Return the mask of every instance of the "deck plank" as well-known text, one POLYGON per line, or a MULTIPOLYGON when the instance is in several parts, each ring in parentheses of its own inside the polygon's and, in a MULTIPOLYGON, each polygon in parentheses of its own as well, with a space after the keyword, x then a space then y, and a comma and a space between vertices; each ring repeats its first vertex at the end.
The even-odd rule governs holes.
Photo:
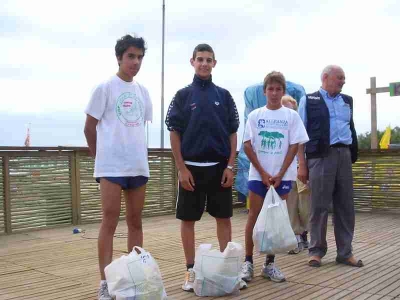
MULTIPOLYGON (((266 280, 259 275, 266 257, 255 254, 254 259, 256 276, 247 289, 240 292, 240 294, 217 298, 208 297, 208 300, 219 299, 350 299, 400 299, 400 253, 398 249, 400 245, 400 216, 392 214, 358 213, 356 217, 356 229, 353 247, 356 255, 364 261, 366 267, 358 268, 335 264, 336 251, 333 230, 330 219, 328 225, 328 240, 329 250, 320 268, 310 268, 307 264, 307 253, 303 252, 297 255, 278 254, 276 260, 277 264, 285 274, 287 281, 279 284, 266 280)), ((97 262, 97 239, 99 224, 88 224, 79 226, 86 231, 81 234, 72 234, 73 226, 29 232, 0 237, 0 300, 19 299, 41 300, 60 299, 96 299, 99 278, 97 262)), ((180 240, 179 221, 172 215, 147 218, 143 219, 145 249, 151 252, 159 264, 169 299, 177 300, 198 299, 194 294, 182 291, 181 286, 185 269, 184 255, 180 240)), ((215 221, 205 213, 202 221, 196 224, 196 246, 202 243, 211 243, 215 248, 218 244, 215 231, 215 221)), ((244 231, 247 215, 243 213, 243 209, 236 209, 232 221, 233 240, 244 244, 244 231)), ((117 229, 114 241, 114 259, 126 253, 127 231, 125 223, 121 221, 117 229)))

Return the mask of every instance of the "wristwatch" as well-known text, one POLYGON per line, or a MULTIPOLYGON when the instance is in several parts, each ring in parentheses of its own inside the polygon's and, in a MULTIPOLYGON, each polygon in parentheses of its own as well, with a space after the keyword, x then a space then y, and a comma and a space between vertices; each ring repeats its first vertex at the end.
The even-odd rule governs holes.
POLYGON ((234 166, 229 165, 228 164, 226 168, 231 170, 232 172, 234 170, 234 166))

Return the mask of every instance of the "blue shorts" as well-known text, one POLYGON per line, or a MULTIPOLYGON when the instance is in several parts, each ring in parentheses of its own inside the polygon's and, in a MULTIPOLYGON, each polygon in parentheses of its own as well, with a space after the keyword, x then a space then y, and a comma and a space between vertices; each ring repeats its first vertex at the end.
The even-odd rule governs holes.
POLYGON ((122 190, 133 189, 140 187, 146 184, 147 183, 149 178, 144 176, 137 176, 133 177, 97 177, 96 180, 99 184, 102 178, 103 178, 113 183, 117 184, 121 186, 122 190))
MULTIPOLYGON (((266 196, 268 189, 266 185, 264 185, 262 181, 254 180, 252 180, 248 182, 248 189, 253 192, 262 197, 263 199, 266 196)), ((281 196, 289 193, 292 187, 292 182, 290 181, 281 181, 281 183, 276 189, 277 193, 281 196)))

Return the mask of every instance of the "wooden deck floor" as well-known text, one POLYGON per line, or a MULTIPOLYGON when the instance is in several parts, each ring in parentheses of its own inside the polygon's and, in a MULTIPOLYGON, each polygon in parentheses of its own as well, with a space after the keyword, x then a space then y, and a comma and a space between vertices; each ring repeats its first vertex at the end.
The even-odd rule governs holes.
MULTIPOLYGON (((239 296, 224 297, 223 299, 400 299, 400 215, 360 213, 357 216, 354 252, 367 265, 360 269, 334 264, 335 248, 332 226, 328 226, 328 240, 330 249, 320 269, 307 267, 307 252, 296 255, 277 255, 277 263, 287 277, 286 283, 273 283, 258 276, 249 284, 249 288, 241 292, 239 296)), ((86 230, 85 234, 72 234, 72 226, 0 237, 0 299, 96 299, 96 292, 99 282, 96 241, 99 224, 81 225, 86 230)), ((145 243, 144 248, 152 253, 157 260, 162 272, 169 299, 193 299, 197 298, 194 294, 181 291, 181 286, 185 269, 183 252, 180 241, 179 222, 172 216, 144 218, 145 243)), ((201 222, 197 224, 197 242, 217 245, 214 220, 205 214, 201 222)), ((244 227, 247 215, 237 209, 232 220, 234 241, 244 243, 244 227)), ((116 258, 124 254, 126 243, 126 226, 123 221, 118 228, 114 244, 116 258)), ((261 268, 264 258, 255 254, 255 267, 258 273, 261 268)))

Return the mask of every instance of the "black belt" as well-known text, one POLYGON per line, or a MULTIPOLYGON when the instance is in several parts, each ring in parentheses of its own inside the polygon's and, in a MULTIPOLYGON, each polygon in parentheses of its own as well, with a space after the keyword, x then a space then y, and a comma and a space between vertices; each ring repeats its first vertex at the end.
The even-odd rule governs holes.
POLYGON ((349 148, 350 146, 351 145, 347 145, 342 143, 336 143, 329 146, 332 148, 349 148))

